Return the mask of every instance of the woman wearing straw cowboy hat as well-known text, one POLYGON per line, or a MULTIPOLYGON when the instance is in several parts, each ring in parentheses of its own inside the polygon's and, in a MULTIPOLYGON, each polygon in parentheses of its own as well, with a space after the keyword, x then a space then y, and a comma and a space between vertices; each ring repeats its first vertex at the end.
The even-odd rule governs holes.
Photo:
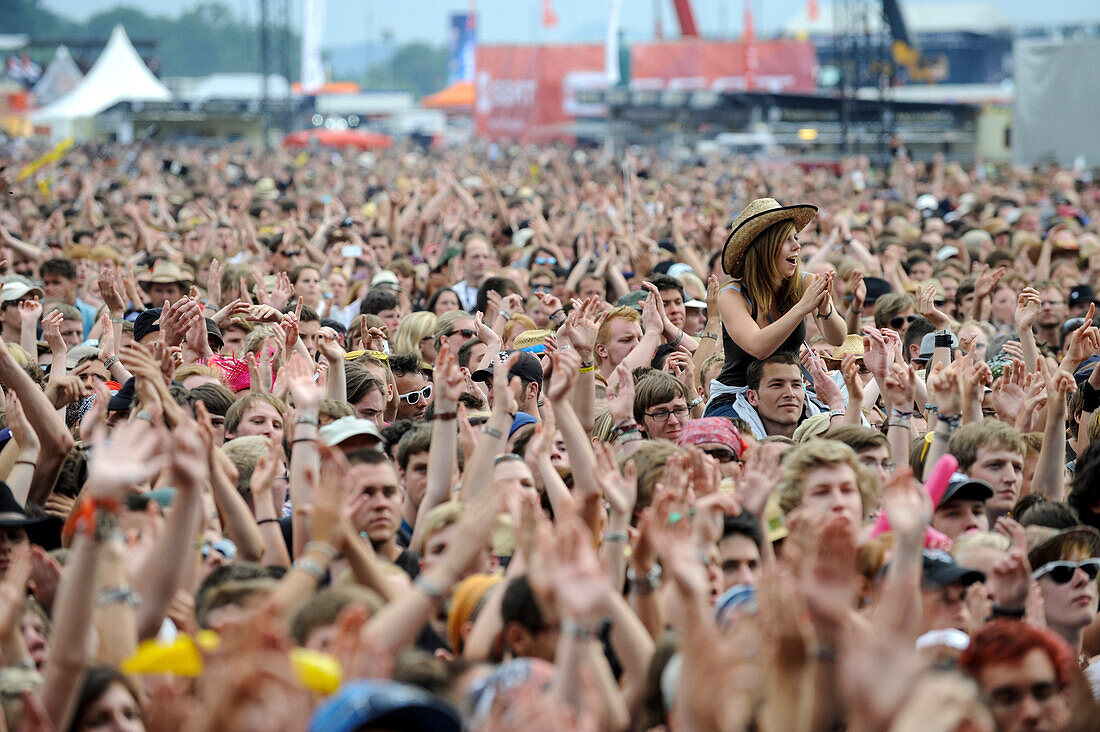
POLYGON ((812 314, 826 340, 834 346, 842 345, 848 328, 830 298, 831 272, 821 276, 801 272, 797 235, 815 218, 817 207, 806 204, 783 206, 770 197, 752 201, 735 220, 723 250, 723 270, 734 279, 722 289, 719 298, 725 366, 712 384, 712 396, 705 416, 735 416, 734 402, 745 400, 747 368, 751 361, 765 359, 779 351, 797 352, 806 337, 805 318, 812 314))

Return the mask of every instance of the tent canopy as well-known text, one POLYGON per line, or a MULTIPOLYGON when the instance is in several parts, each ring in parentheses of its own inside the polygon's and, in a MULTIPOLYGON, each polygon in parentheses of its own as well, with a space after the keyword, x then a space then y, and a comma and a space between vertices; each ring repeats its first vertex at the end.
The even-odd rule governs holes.
POLYGON ((122 26, 117 24, 106 46, 82 82, 68 94, 31 115, 32 120, 36 122, 64 121, 92 117, 122 101, 167 101, 171 99, 171 93, 150 71, 135 50, 122 26))
POLYGON ((476 94, 474 83, 470 81, 459 81, 438 92, 424 97, 421 101, 421 106, 427 108, 473 108, 476 94))
POLYGON ((53 57, 43 74, 32 90, 38 104, 47 105, 63 96, 77 87, 83 79, 83 75, 72 58, 70 53, 66 46, 62 45, 57 48, 53 57))

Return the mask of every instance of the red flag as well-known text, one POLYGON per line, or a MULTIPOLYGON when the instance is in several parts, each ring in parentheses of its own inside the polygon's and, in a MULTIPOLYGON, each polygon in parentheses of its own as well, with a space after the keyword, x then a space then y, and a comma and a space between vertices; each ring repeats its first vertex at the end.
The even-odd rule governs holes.
POLYGON ((748 91, 756 88, 756 73, 758 66, 757 50, 755 46, 756 39, 751 0, 744 0, 744 16, 743 42, 745 50, 745 86, 748 91))
POLYGON ((810 22, 815 22, 818 20, 819 10, 819 5, 818 0, 808 0, 807 7, 807 17, 810 22))
POLYGON ((558 17, 553 7, 552 0, 542 0, 542 25, 547 28, 554 28, 558 23, 558 17))

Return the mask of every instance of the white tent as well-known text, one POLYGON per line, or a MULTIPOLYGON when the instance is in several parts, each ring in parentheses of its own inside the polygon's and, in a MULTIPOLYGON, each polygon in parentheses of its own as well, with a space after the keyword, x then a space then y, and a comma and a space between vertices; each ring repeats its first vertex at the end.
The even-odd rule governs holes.
POLYGON ((166 101, 171 99, 171 93, 152 73, 138 55, 122 26, 118 25, 114 29, 108 43, 80 85, 53 103, 31 114, 32 121, 37 124, 46 124, 54 128, 54 136, 74 134, 74 122, 86 120, 122 101, 166 101))
POLYGON ((32 91, 39 105, 48 105, 60 98, 77 87, 83 79, 83 75, 73 60, 67 47, 63 45, 58 47, 51 61, 32 91))

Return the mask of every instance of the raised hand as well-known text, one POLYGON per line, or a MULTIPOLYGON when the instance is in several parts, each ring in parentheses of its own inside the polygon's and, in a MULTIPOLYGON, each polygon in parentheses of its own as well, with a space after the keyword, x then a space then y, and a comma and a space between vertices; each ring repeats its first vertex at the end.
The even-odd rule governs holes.
POLYGON ((594 296, 583 301, 573 300, 573 306, 564 326, 559 332, 585 357, 589 357, 594 349, 597 333, 601 319, 599 312, 601 301, 600 297, 594 296))
POLYGON ((466 379, 458 365, 457 359, 450 349, 449 341, 444 339, 441 344, 435 368, 434 383, 439 392, 437 398, 452 403, 457 403, 466 390, 466 379))
POLYGON ((949 367, 945 368, 942 362, 937 362, 928 376, 927 382, 929 399, 941 415, 948 417, 958 417, 961 413, 961 399, 960 382, 955 368, 949 367))
POLYGON ((980 300, 992 293, 1008 269, 1004 265, 991 270, 988 265, 983 264, 981 269, 976 278, 974 292, 976 300, 980 300))
MULTIPOLYGON (((581 357, 575 349, 569 349, 556 351, 551 357, 553 366, 549 385, 546 390, 547 398, 553 403, 558 404, 568 398, 578 378, 578 371, 581 366, 581 357)), ((494 384, 494 397, 496 393, 494 384)))
POLYGON ((36 329, 38 321, 42 314, 42 307, 37 296, 31 299, 18 302, 18 309, 23 328, 32 328, 36 329))
POLYGON ((950 327, 950 318, 935 306, 935 289, 932 285, 922 286, 918 285, 917 292, 917 310, 918 314, 930 321, 937 330, 946 329, 950 327))
POLYGON ((1014 316, 1015 324, 1018 332, 1031 331, 1034 327, 1041 310, 1041 298, 1037 290, 1031 287, 1024 287, 1019 294, 1017 306, 1014 316))
POLYGON ((881 330, 870 327, 863 328, 864 336, 864 363, 874 376, 880 385, 884 384, 889 366, 893 359, 881 330))
POLYGON ((900 537, 905 537, 918 545, 922 540, 925 527, 930 524, 933 511, 929 495, 920 483, 914 478, 911 470, 907 467, 897 468, 883 487, 882 502, 892 530, 900 537))
POLYGON ((329 364, 342 363, 346 355, 346 350, 340 345, 336 331, 331 328, 325 327, 318 330, 318 349, 320 353, 329 364))
POLYGON ((67 351, 67 347, 60 333, 60 327, 65 317, 58 311, 55 310, 43 318, 41 323, 44 337, 52 352, 55 356, 55 363, 57 354, 62 354, 61 361, 63 365, 64 359, 64 355, 67 351))
POLYGON ((294 352, 280 372, 280 376, 285 375, 287 387, 296 407, 299 411, 314 414, 318 410, 323 399, 323 390, 315 382, 312 368, 298 352, 294 352))
POLYGON ((808 369, 814 385, 815 392, 819 398, 832 409, 844 409, 845 407, 843 395, 839 387, 828 374, 823 360, 811 349, 803 347, 803 352, 809 364, 808 369))
POLYGON ((1100 329, 1092 325, 1095 312, 1095 303, 1090 303, 1089 310, 1081 325, 1067 336, 1062 364, 1063 369, 1071 373, 1086 359, 1100 351, 1100 329))
POLYGON ((598 473, 601 477, 601 484, 612 514, 629 517, 633 515, 637 498, 637 484, 636 467, 633 461, 628 461, 621 472, 618 466, 614 452, 608 444, 600 442, 594 446, 598 473))
POLYGON ((1022 410, 1026 396, 1025 391, 1025 376, 1026 366, 1022 360, 1015 358, 1004 366, 1002 376, 994 383, 992 398, 996 415, 1002 421, 1013 424, 1022 410))

